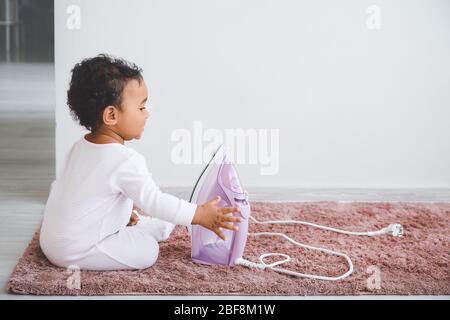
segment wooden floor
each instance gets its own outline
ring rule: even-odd
[[[49,184],[54,178],[54,132],[53,115],[49,113],[30,114],[12,114],[2,113],[0,119],[0,244],[0,283],[3,295],[5,285],[13,268],[22,254],[33,234],[36,230],[42,218],[42,213],[48,193]]]
[[[0,299],[110,299],[115,298],[126,299],[130,298],[153,299],[166,299],[170,298],[183,299],[183,297],[153,296],[131,297],[46,297],[25,296],[8,294],[5,290],[6,283],[12,271],[42,220],[42,214],[48,195],[49,187],[54,178],[55,157],[54,138],[55,124],[53,106],[45,107],[45,100],[36,110],[28,110],[12,111],[11,105],[3,109],[0,95],[0,256]],[[257,188],[248,190],[252,200],[280,201],[413,201],[450,202],[450,189],[412,189],[390,190],[340,189],[277,189]],[[346,299],[350,298],[371,299],[375,297],[257,297],[263,299],[315,299],[319,298],[330,299]],[[163,190],[187,199],[191,190],[179,188],[163,188]],[[33,73],[45,71],[47,80],[51,83],[52,66],[45,68],[33,69]],[[247,299],[250,297],[230,297],[224,296],[223,299]],[[189,299],[209,299],[205,296],[193,297]],[[0,80],[0,87],[10,82]],[[422,298],[436,298],[445,299],[449,297],[433,297],[427,296]],[[28,101],[24,101],[21,106],[27,105]],[[415,298],[410,296],[402,298]],[[5,91],[6,85],[1,90]],[[37,82],[40,77],[36,76]]]

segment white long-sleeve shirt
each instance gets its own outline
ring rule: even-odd
[[[135,150],[118,143],[102,144],[95,144],[86,140],[84,136],[72,146],[61,167],[61,172],[56,174],[56,179],[52,184],[49,196],[45,208],[40,239],[41,247],[46,255],[53,255],[52,259],[61,261],[62,257],[66,261],[82,258],[98,242],[125,227],[130,218],[133,202],[146,214],[172,223],[187,226],[191,224],[197,205],[162,192],[155,183],[146,165],[145,158]]]

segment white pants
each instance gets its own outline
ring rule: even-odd
[[[166,240],[170,235],[175,226],[174,224],[159,219],[146,216],[139,216],[140,220],[136,225],[127,227],[111,235],[104,239],[91,250],[86,257],[73,262],[72,265],[78,266],[82,270],[121,270],[144,269],[151,267],[156,262],[159,252],[159,247],[158,242]]]

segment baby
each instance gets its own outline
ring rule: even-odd
[[[144,269],[154,265],[159,253],[159,242],[167,239],[177,223],[186,226],[197,224],[209,229],[224,239],[221,229],[237,230],[233,223],[242,221],[231,214],[240,210],[235,207],[218,207],[220,196],[200,206],[162,192],[155,183],[147,168],[145,158],[135,150],[125,146],[123,142],[140,138],[149,115],[145,105],[148,99],[148,91],[140,69],[134,64],[104,54],[77,63],[73,69],[67,101],[73,117],[90,132],[79,139],[70,149],[52,185],[45,209],[40,235],[40,247],[50,262],[60,267],[77,266],[81,269],[96,270]],[[142,217],[132,213],[137,208]]]

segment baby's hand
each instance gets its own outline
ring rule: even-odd
[[[129,224],[128,222],[127,226],[133,226],[137,224],[139,220],[139,217],[134,211],[133,209],[131,216],[130,217]]]
[[[237,207],[218,207],[217,205],[221,199],[219,195],[216,198],[202,205],[198,206],[191,224],[198,224],[216,233],[221,239],[225,240],[225,237],[220,228],[223,228],[235,231],[238,230],[238,226],[234,226],[232,222],[240,222],[243,220],[238,217],[234,217],[229,213],[236,212],[240,212],[240,209]]]

